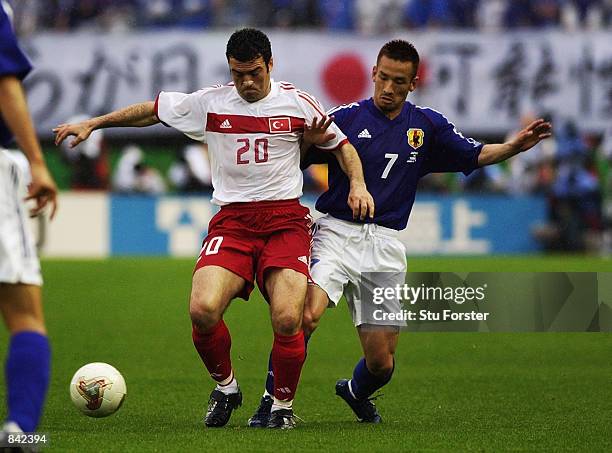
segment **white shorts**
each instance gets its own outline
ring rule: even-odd
[[[27,194],[27,186],[29,179],[28,169],[8,151],[0,149],[0,283],[42,285],[42,279],[39,260],[37,255],[34,237],[31,228],[28,209],[23,201]]]
[[[372,291],[374,287],[393,287],[404,284],[406,272],[406,257],[404,245],[398,240],[398,231],[373,224],[359,224],[341,220],[327,215],[317,220],[315,224],[311,254],[311,265],[310,270],[312,281],[326,292],[332,305],[336,306],[344,293],[356,327],[362,324],[389,325],[399,325],[398,322],[377,321],[372,315],[374,310],[383,308],[388,312],[401,312],[401,305],[399,299],[384,301],[384,307],[372,304]]]

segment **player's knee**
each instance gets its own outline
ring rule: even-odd
[[[366,358],[366,361],[368,369],[372,374],[378,377],[385,377],[390,375],[393,371],[394,366],[394,362],[393,355],[389,353],[384,354],[377,354],[371,357]]]
[[[311,335],[315,331],[319,324],[321,317],[316,315],[316,314],[309,310],[305,310],[303,316],[302,327],[306,335]]]
[[[273,328],[274,332],[283,335],[294,335],[299,332],[302,326],[302,318],[295,313],[289,312],[285,312],[275,315],[272,320]]]
[[[221,313],[217,306],[218,306],[213,299],[201,296],[201,295],[192,293],[189,310],[191,321],[202,330],[206,330],[216,324],[221,318]]]

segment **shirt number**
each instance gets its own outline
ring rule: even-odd
[[[385,159],[389,159],[389,161],[386,166],[386,167],[383,172],[381,177],[382,179],[386,179],[392,167],[396,161],[398,157],[398,154],[385,153]]]
[[[223,241],[223,236],[217,236],[204,243],[202,249],[201,254],[208,255],[213,255],[218,253],[220,246]]]
[[[254,159],[255,163],[262,163],[268,161],[268,138],[259,138],[254,140]],[[251,148],[250,141],[248,138],[241,138],[236,141],[243,144],[236,152],[236,161],[237,165],[248,164],[250,163],[250,160],[244,155],[249,152]]]

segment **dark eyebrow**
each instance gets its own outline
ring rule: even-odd
[[[397,77],[393,77],[385,73],[384,71],[380,70],[380,75],[382,75],[384,77],[391,78],[397,82],[404,82],[408,80],[407,77],[401,76]]]
[[[253,73],[261,70],[262,68],[260,67],[258,67],[251,70],[247,70],[231,69],[232,72],[238,74],[242,74]]]

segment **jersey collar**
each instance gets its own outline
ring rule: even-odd
[[[276,97],[279,92],[280,88],[279,87],[279,83],[275,82],[273,78],[271,78],[270,81],[271,88],[269,93],[263,98],[255,102],[249,102],[243,99],[238,93],[237,89],[235,89],[235,93],[238,98],[242,100],[242,102],[248,105],[259,105],[259,104],[267,101]]]
[[[401,122],[407,113],[409,108],[411,104],[407,101],[405,101],[402,110],[398,116],[392,120],[382,113],[376,106],[372,97],[366,100],[366,105],[367,107],[375,117],[380,119],[388,123],[393,124]]]

